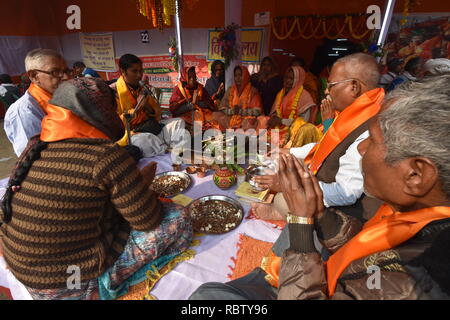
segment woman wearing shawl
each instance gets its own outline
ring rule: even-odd
[[[298,66],[302,67],[305,71],[306,72],[305,79],[303,86],[310,94],[314,102],[317,106],[319,99],[318,101],[319,93],[319,79],[311,72],[306,68],[306,63],[303,59],[299,57],[295,57],[290,63],[290,67],[294,66]]]
[[[216,106],[219,106],[222,99],[225,93],[225,66],[223,62],[219,60],[215,60],[211,66],[211,77],[207,81],[205,87],[206,90],[211,97],[214,102]]]
[[[236,66],[234,70],[234,85],[227,90],[224,97],[221,102],[220,111],[222,111],[224,116],[220,119],[218,119],[222,129],[240,129],[247,130],[252,128],[255,129],[257,125],[257,117],[263,114],[262,102],[258,91],[254,88],[250,82],[250,75],[248,69],[243,66]]]
[[[317,108],[310,94],[304,89],[303,84],[305,77],[305,73],[304,69],[298,66],[288,68],[284,78],[284,87],[278,94],[274,103],[269,117],[259,117],[258,129],[279,129],[279,145],[288,148],[295,147],[299,147],[305,144],[318,141],[321,137],[321,133],[314,125],[310,123],[315,116]]]
[[[203,124],[203,130],[217,127],[216,123],[213,119],[213,113],[216,109],[215,105],[207,91],[204,89],[203,85],[198,82],[196,74],[195,67],[189,67],[183,72],[179,83],[175,88],[170,99],[170,111],[174,117],[181,117],[189,126],[193,125],[194,121],[201,121]]]
[[[276,70],[275,64],[271,57],[266,57],[262,60],[259,72],[251,76],[251,82],[253,86],[257,89],[261,97],[263,106],[263,111],[265,115],[269,115],[276,96],[279,91],[283,88],[283,78]]]
[[[122,122],[117,114],[113,91],[100,79],[81,78],[63,82],[45,107],[46,115],[42,122],[42,135],[32,138],[12,174],[1,207],[3,212],[0,225],[0,238],[5,260],[14,276],[23,283],[34,299],[86,299],[105,298],[104,294],[121,292],[128,287],[129,281],[137,281],[134,274],[142,267],[154,263],[155,259],[162,257],[168,259],[188,248],[192,237],[192,227],[187,213],[175,205],[161,203],[157,196],[149,189],[156,167],[152,164],[139,171],[135,162],[124,149],[113,143],[124,134]]]
[[[184,132],[185,124],[182,119],[167,119],[161,120],[162,109],[154,96],[147,94],[141,80],[143,76],[143,65],[141,60],[137,56],[130,54],[124,54],[119,61],[119,66],[121,75],[117,82],[110,86],[116,93],[117,111],[123,122],[126,126],[126,114],[133,114],[130,123],[131,144],[140,148],[144,157],[150,157],[164,153],[169,148],[181,148],[184,142]],[[117,143],[121,146],[125,146],[129,143],[127,131],[124,136]],[[143,99],[139,109],[136,109],[137,104]]]

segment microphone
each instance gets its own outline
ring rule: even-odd
[[[146,96],[149,95],[153,96],[153,92],[152,92],[150,87],[147,85],[145,81],[141,80],[140,82],[139,80],[139,84],[143,89]]]

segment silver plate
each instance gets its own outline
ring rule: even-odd
[[[195,230],[193,231],[209,234],[223,234],[231,231],[235,229],[241,224],[244,217],[244,212],[243,208],[240,203],[236,200],[232,198],[226,196],[218,195],[208,195],[210,196],[205,196],[197,199],[191,202],[188,206],[188,208],[189,212],[190,212],[193,206],[210,200],[218,200],[226,202],[232,205],[233,205],[234,208],[240,212],[240,215],[239,220],[234,227],[230,228],[228,229],[230,230],[226,230],[223,227],[223,231],[219,232],[206,231],[202,230]],[[193,220],[195,220],[193,216]]]
[[[154,180],[161,177],[168,176],[176,176],[181,177],[184,181],[185,179],[185,187],[180,191],[173,194],[167,195],[164,196],[167,197],[172,197],[177,195],[187,190],[190,186],[192,181],[190,176],[186,173],[185,172],[173,171],[167,171],[169,172],[164,172],[156,175],[154,179]]]

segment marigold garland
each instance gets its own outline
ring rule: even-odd
[[[355,28],[354,23],[355,17],[347,14],[343,23],[340,27],[337,17],[306,17],[306,22],[302,28],[301,23],[302,17],[294,17],[291,25],[288,25],[288,20],[292,20],[286,17],[281,18],[279,24],[279,30],[275,23],[275,19],[271,18],[271,28],[273,33],[278,40],[284,40],[288,39],[293,40],[298,40],[302,38],[306,40],[313,39],[324,39],[322,38],[336,39],[340,37],[346,37],[349,35],[355,39],[359,40],[368,36],[373,30],[368,29],[364,31],[360,30],[365,26],[366,16],[360,15]],[[313,18],[318,18],[317,24],[314,27]],[[336,34],[331,34],[334,28]],[[348,34],[344,31],[348,28]]]
[[[240,28],[240,26],[234,23],[233,23],[225,27],[225,29],[220,32],[219,37],[219,43],[221,50],[221,55],[225,60],[225,68],[227,69],[233,60],[237,57],[239,53],[238,48],[236,44],[236,30]]]
[[[291,106],[291,110],[288,119],[295,119],[296,117],[297,108],[299,100],[304,89],[302,85],[297,91],[295,97]],[[277,117],[281,118],[282,120],[282,100],[285,95],[285,89],[283,88],[278,94],[276,98],[276,111]]]
[[[418,0],[405,0],[402,14],[402,18],[400,21],[400,26],[404,26],[407,22],[407,18],[412,9],[417,5],[420,5],[420,1]]]
[[[178,63],[179,57],[177,49],[177,42],[175,38],[171,37],[170,37],[168,45],[169,47],[169,54],[175,71],[179,72],[179,67]]]

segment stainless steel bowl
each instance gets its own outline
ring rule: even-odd
[[[265,166],[259,166],[251,168],[247,171],[246,179],[256,192],[257,191],[262,191],[266,190],[266,188],[262,188],[257,186],[253,179],[254,177],[259,176],[267,175],[266,171],[267,167]]]
[[[192,182],[192,180],[190,176],[187,173],[178,171],[167,171],[169,172],[164,172],[156,175],[154,179],[154,180],[161,177],[166,176],[177,176],[185,180],[185,185],[182,191],[176,193],[171,195],[167,195],[168,197],[172,197],[185,191],[189,188]]]

